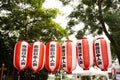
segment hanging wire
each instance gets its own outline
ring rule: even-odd
[[[28,29],[27,31],[26,19],[27,21],[26,15],[27,17],[26,8],[27,10],[26,3],[25,4],[26,0],[24,0],[24,8],[25,6],[24,12],[25,16],[24,14],[25,18],[24,22],[25,24],[25,38],[27,41],[28,36],[27,33]]]

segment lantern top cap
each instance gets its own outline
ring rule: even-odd
[[[49,42],[58,42],[56,40],[52,40]]]
[[[42,42],[42,40],[36,40],[33,42]]]
[[[98,37],[100,38],[96,38],[99,39],[104,39],[104,37]]]
[[[88,39],[86,37],[82,37],[81,39]]]
[[[72,40],[67,40],[64,42],[72,42]]]
[[[22,41],[27,42],[27,40],[19,40]]]

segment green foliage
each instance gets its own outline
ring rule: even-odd
[[[70,0],[59,0],[65,5],[66,5],[70,2],[72,1]]]
[[[114,54],[118,57],[119,61],[120,64],[120,57],[118,52],[120,51],[120,42],[119,44],[120,38],[119,36],[120,32],[120,8],[119,4],[120,6],[120,1],[118,0],[78,0],[79,4],[77,6],[75,3],[76,7],[74,5],[74,8],[70,15],[68,17],[70,18],[68,24],[69,28],[68,29],[73,32],[72,27],[73,27],[78,24],[82,22],[85,25],[83,29],[82,30],[78,30],[76,37],[77,38],[79,39],[82,36],[86,35],[86,31],[88,32],[89,30],[89,34],[93,34],[93,36],[104,34],[103,33],[103,31],[111,42],[112,50],[113,52],[111,53],[116,53]],[[67,1],[68,1],[68,0],[64,0],[64,2]],[[70,1],[68,2],[72,2],[72,0],[69,0]],[[69,5],[69,4],[70,3],[66,4]]]
[[[9,71],[10,70],[9,72],[14,71],[13,70],[13,56],[15,43],[20,40],[26,40],[30,43],[37,39],[37,40],[41,40],[45,43],[53,39],[60,40],[64,37],[68,36],[67,32],[68,31],[63,28],[57,23],[53,20],[57,15],[59,12],[59,10],[55,8],[49,8],[47,9],[42,7],[44,0],[4,0],[0,1],[0,27],[1,25],[0,30],[0,66],[3,62]],[[46,74],[41,76],[47,78],[48,71]],[[37,74],[40,75],[42,74]],[[43,73],[42,71],[41,73]],[[43,80],[45,80],[44,78]]]
[[[71,80],[67,77],[63,78],[65,79],[61,79],[64,80]]]
[[[91,34],[92,33],[97,32],[99,34],[101,34],[103,31],[101,27],[102,27],[100,23],[99,11],[98,6],[99,8],[98,3],[98,1],[96,0],[79,0],[79,5],[77,5],[68,17],[70,18],[69,22],[68,23],[69,27],[72,27],[73,27],[81,22],[83,22],[85,24],[84,28],[85,30],[89,30]],[[111,27],[109,28],[113,28],[110,26],[118,26],[119,28],[119,20],[120,22],[119,18],[120,14],[119,16],[120,13],[119,8],[118,4],[119,6],[119,1],[117,0],[104,0],[102,7],[103,8],[102,11],[105,23],[109,26]],[[118,28],[114,29],[111,30],[115,30],[116,32],[116,29],[119,30]],[[66,1],[68,0],[64,0]],[[73,0],[69,0],[71,1]],[[72,28],[68,28],[70,29]],[[109,25],[108,24],[109,22]],[[117,24],[114,24],[115,23]]]
[[[95,4],[97,0],[82,0],[82,3],[89,6],[94,5],[94,2]]]
[[[79,39],[83,37],[84,32],[81,30],[80,29],[77,33],[76,38]]]

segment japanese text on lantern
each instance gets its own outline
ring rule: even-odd
[[[26,45],[22,45],[22,49],[21,60],[21,65],[24,66],[25,65],[26,55]]]
[[[81,43],[78,43],[78,54],[79,58],[80,62],[79,60],[80,64],[83,64],[82,53],[82,47]]]
[[[54,61],[55,57],[55,46],[56,45],[52,44],[50,46],[50,66],[55,66],[55,59]]]
[[[99,43],[96,43],[95,45],[96,51],[97,61],[98,65],[102,65],[101,56],[100,52]]]
[[[62,46],[62,61],[63,59],[62,63],[63,67],[66,67],[65,56],[65,46]]]
[[[38,54],[38,45],[35,45],[34,47],[33,60],[33,64],[31,65],[36,66],[37,66],[37,62]]]

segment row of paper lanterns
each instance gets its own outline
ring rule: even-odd
[[[14,62],[13,62],[16,69],[18,69],[18,71],[22,71],[27,68],[29,67],[34,73],[38,72],[43,69],[44,65],[45,65],[46,69],[52,73],[55,73],[62,65],[62,69],[67,72],[66,73],[70,74],[76,67],[78,61],[79,66],[81,67],[85,70],[89,70],[90,67],[95,63],[97,67],[104,71],[106,71],[111,64],[111,58],[110,45],[108,41],[107,42],[104,38],[100,38],[96,39],[92,44],[87,38],[80,38],[82,39],[78,40],[77,44],[74,44],[71,40],[67,40],[61,45],[55,40],[53,40],[49,42],[45,45],[40,41],[38,40],[34,42],[33,42],[30,46],[28,42],[23,40],[16,43],[14,51]]]

